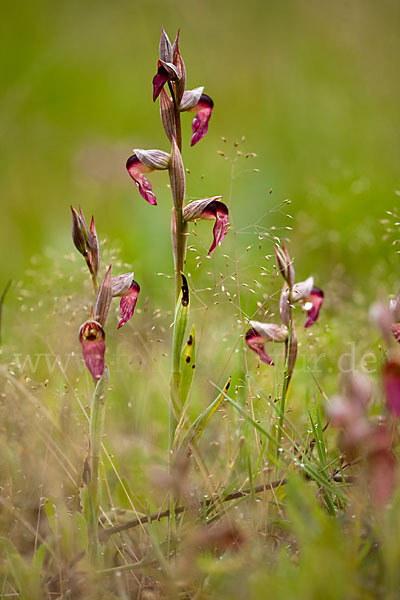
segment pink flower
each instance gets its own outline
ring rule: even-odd
[[[196,115],[192,123],[192,130],[193,134],[191,140],[191,146],[193,146],[202,139],[207,132],[209,122],[213,108],[214,104],[213,100],[207,94],[202,94],[199,101],[193,108],[189,109],[191,113],[192,112],[196,112]]]
[[[121,297],[120,306],[121,317],[118,326],[118,328],[122,327],[133,315],[140,290],[139,284],[133,280],[134,273],[128,273],[111,279],[113,297]]]
[[[383,385],[385,393],[387,407],[390,413],[396,417],[400,417],[400,363],[396,360],[391,359],[384,364],[383,371]]]
[[[324,293],[319,287],[313,286],[311,293],[305,298],[304,303],[304,308],[307,312],[308,317],[306,322],[305,327],[306,328],[310,327],[318,318],[320,309],[323,302],[324,297]]]
[[[371,428],[366,445],[368,449],[367,462],[372,501],[377,508],[384,507],[390,499],[394,490],[396,481],[396,462],[391,449],[391,435],[387,428],[383,425],[377,425]]]
[[[152,205],[156,205],[157,203],[155,194],[152,191],[152,187],[150,183],[144,175],[144,173],[149,173],[155,170],[164,170],[168,169],[170,160],[170,155],[167,153],[160,150],[149,150],[135,149],[133,155],[128,158],[126,165],[129,174],[139,188],[139,191],[143,198]]]
[[[93,378],[96,380],[100,379],[104,369],[105,339],[105,333],[100,323],[94,320],[89,320],[82,324],[79,333],[79,338],[82,348],[83,355],[85,363]]]
[[[215,197],[194,201],[190,203],[183,208],[183,217],[184,221],[195,221],[199,219],[208,220],[215,219],[215,224],[213,230],[213,242],[209,250],[208,254],[211,254],[216,247],[221,244],[227,232],[229,224],[229,212],[228,208],[224,203],[220,201],[221,196],[215,196]]]
[[[288,328],[284,325],[266,324],[256,321],[250,321],[251,328],[246,333],[245,338],[249,348],[257,354],[262,362],[270,365],[274,365],[274,363],[270,356],[266,352],[264,346],[266,342],[285,342],[288,338]]]
[[[130,175],[138,187],[140,193],[144,199],[152,205],[156,205],[157,203],[155,194],[152,191],[152,187],[150,183],[146,177],[144,177],[144,173],[148,173],[154,171],[140,161],[135,154],[127,159],[126,167]]]
[[[322,290],[314,285],[314,281],[313,277],[309,277],[308,279],[293,286],[292,295],[291,297],[293,302],[300,302],[303,304],[303,308],[307,313],[307,320],[304,328],[310,327],[318,318],[321,306],[324,298],[324,294]]]
[[[186,73],[183,61],[179,49],[179,30],[172,46],[169,39],[164,29],[162,27],[159,49],[159,59],[157,65],[157,72],[153,79],[153,101],[155,101],[161,92],[166,82],[176,82],[177,103],[179,104],[184,90]]]
[[[392,332],[394,337],[396,341],[400,343],[400,291],[395,299],[390,300],[390,311],[393,321],[392,328]]]

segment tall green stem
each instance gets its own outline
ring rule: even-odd
[[[179,395],[181,372],[181,355],[183,339],[182,322],[187,320],[188,301],[179,294],[184,292],[185,285],[187,295],[187,285],[183,275],[186,251],[186,231],[187,227],[183,220],[183,209],[185,190],[185,177],[184,168],[181,156],[181,131],[180,112],[176,100],[176,96],[173,86],[169,83],[174,109],[175,136],[172,142],[170,172],[171,189],[173,195],[174,207],[171,232],[174,261],[175,289],[175,300],[176,304],[174,322],[174,330],[172,354],[171,398],[169,414],[169,452],[172,453],[178,419],[180,414]],[[180,305],[185,300],[186,304]],[[180,282],[183,278],[183,286]],[[183,318],[183,311],[186,317]]]
[[[288,338],[286,344],[285,363],[283,375],[282,390],[279,405],[279,417],[276,438],[276,457],[279,458],[283,430],[285,409],[287,395],[297,356],[297,342],[295,326],[295,322],[293,318],[291,304],[291,289],[289,290],[288,305],[289,309],[288,318]],[[276,471],[278,471],[278,467],[276,467]]]
[[[99,465],[102,439],[104,428],[106,398],[106,394],[109,377],[108,367],[106,365],[103,374],[101,378],[98,382],[94,391],[90,419],[89,439],[90,449],[90,474],[88,487],[89,497],[89,517],[88,521],[89,545],[89,558],[92,565],[98,568],[100,560],[100,551],[98,533],[99,488]]]

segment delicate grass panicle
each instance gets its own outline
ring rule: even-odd
[[[192,183],[183,157],[205,137],[215,105],[202,86],[188,89],[189,78],[180,50],[179,32],[172,44],[162,29],[155,75],[148,80],[149,103],[158,102],[166,144],[162,149],[134,149],[125,166],[137,189],[132,202],[144,199],[150,212],[170,194],[171,222],[152,234],[152,240],[170,236],[174,270],[151,287],[152,271],[140,274],[142,289],[112,247],[99,240],[93,217],[88,227],[82,208],[72,208],[72,238],[77,251],[55,262],[43,256],[33,260],[27,278],[12,285],[3,312],[0,456],[1,598],[44,599],[131,599],[252,600],[397,598],[400,585],[400,493],[397,485],[400,401],[400,294],[379,301],[371,308],[372,327],[356,291],[346,305],[342,270],[311,274],[302,261],[314,242],[289,240],[288,199],[270,208],[275,192],[266,193],[267,210],[249,224],[236,203],[236,181],[261,171],[251,167],[256,154],[245,151],[245,138],[230,145],[224,137],[219,156],[221,187],[192,198],[188,189]],[[169,191],[162,194],[152,188],[153,177],[166,177],[158,171],[168,171]],[[181,122],[185,112],[193,113],[191,138]],[[202,221],[212,221],[214,231],[203,240]],[[9,318],[8,299],[15,293],[15,318]],[[390,233],[398,232],[395,210]],[[160,308],[151,295],[159,287]],[[134,189],[126,178],[127,193]]]

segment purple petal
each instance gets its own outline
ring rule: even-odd
[[[392,332],[394,337],[396,341],[400,343],[400,323],[396,323],[392,325]]]
[[[156,205],[157,203],[155,194],[152,191],[152,187],[149,181],[144,177],[143,173],[151,172],[152,170],[140,161],[135,154],[128,158],[126,165],[129,174],[139,188],[139,191],[143,198],[152,205]]]
[[[383,370],[383,384],[386,397],[386,402],[388,410],[396,417],[400,417],[400,364],[396,361],[390,360],[385,363]]]
[[[85,363],[93,378],[97,381],[102,376],[104,369],[105,339],[105,334],[101,325],[96,321],[87,321],[80,327],[79,337],[82,348],[83,355]]]
[[[225,214],[221,211],[217,210],[216,221],[213,230],[213,235],[214,237],[212,245],[208,253],[210,255],[217,246],[221,244],[226,234],[229,225],[228,220],[228,213]]]
[[[246,332],[246,341],[250,349],[254,351],[259,357],[261,361],[265,363],[270,365],[274,365],[273,361],[265,351],[264,347],[265,339],[257,333],[257,332],[253,327]]]
[[[207,94],[202,94],[198,103],[191,111],[197,113],[192,123],[192,130],[193,134],[191,140],[191,146],[193,146],[203,138],[207,131],[209,122],[214,104],[211,98]]]
[[[305,300],[305,308],[307,311],[307,315],[308,317],[306,322],[305,327],[306,328],[310,327],[318,318],[321,306],[324,298],[324,294],[322,290],[318,287],[314,286],[309,296]],[[308,304],[312,304],[309,308]]]
[[[132,284],[129,289],[121,298],[120,304],[121,318],[118,325],[118,329],[128,321],[132,317],[135,307],[140,290],[140,287],[138,283],[132,280]]]
[[[169,77],[167,70],[161,65],[159,65],[157,73],[153,79],[153,101],[155,101],[161,92],[162,89],[166,82],[168,81]]]
[[[213,242],[208,252],[209,256],[217,246],[222,243],[228,229],[229,223],[229,211],[226,205],[218,200],[214,200],[207,205],[205,209],[201,213],[199,218],[207,220],[216,218],[215,224],[213,230]]]

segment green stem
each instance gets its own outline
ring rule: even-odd
[[[106,398],[106,394],[109,376],[108,368],[106,365],[103,374],[101,378],[98,382],[94,391],[90,419],[89,435],[90,453],[90,474],[88,487],[89,495],[89,517],[88,521],[89,545],[89,558],[91,563],[94,567],[98,568],[100,560],[100,551],[98,533],[99,488],[99,465],[102,439],[104,428]]]
[[[289,318],[289,327],[286,351],[285,365],[284,369],[282,387],[282,391],[280,399],[279,412],[279,416],[276,439],[276,457],[279,458],[280,453],[281,441],[283,433],[283,429],[285,409],[286,400],[290,382],[292,375],[294,364],[290,365],[291,347],[293,336],[292,338],[294,323],[292,317],[292,310],[290,307]],[[278,471],[278,465],[275,470]]]
[[[186,234],[187,226],[182,217],[183,211],[183,204],[184,198],[180,198],[174,200],[175,208],[173,212],[172,235],[172,242],[174,261],[175,291],[175,302],[178,303],[181,287],[181,277],[184,271],[186,252]],[[180,412],[179,401],[179,393],[181,373],[180,361],[181,357],[181,345],[176,343],[176,333],[180,324],[178,323],[179,311],[175,309],[174,328],[174,335],[172,353],[171,399],[169,413],[169,445],[170,461],[171,461],[177,423]],[[180,153],[181,152],[182,144],[180,112],[176,100],[176,95],[173,87],[169,81],[169,88],[173,99],[175,123],[175,139]]]
[[[85,260],[89,270],[91,277],[94,291],[95,297],[97,296],[98,286],[98,282],[96,274],[93,270],[92,266],[90,263],[89,257],[86,254],[85,256]]]

